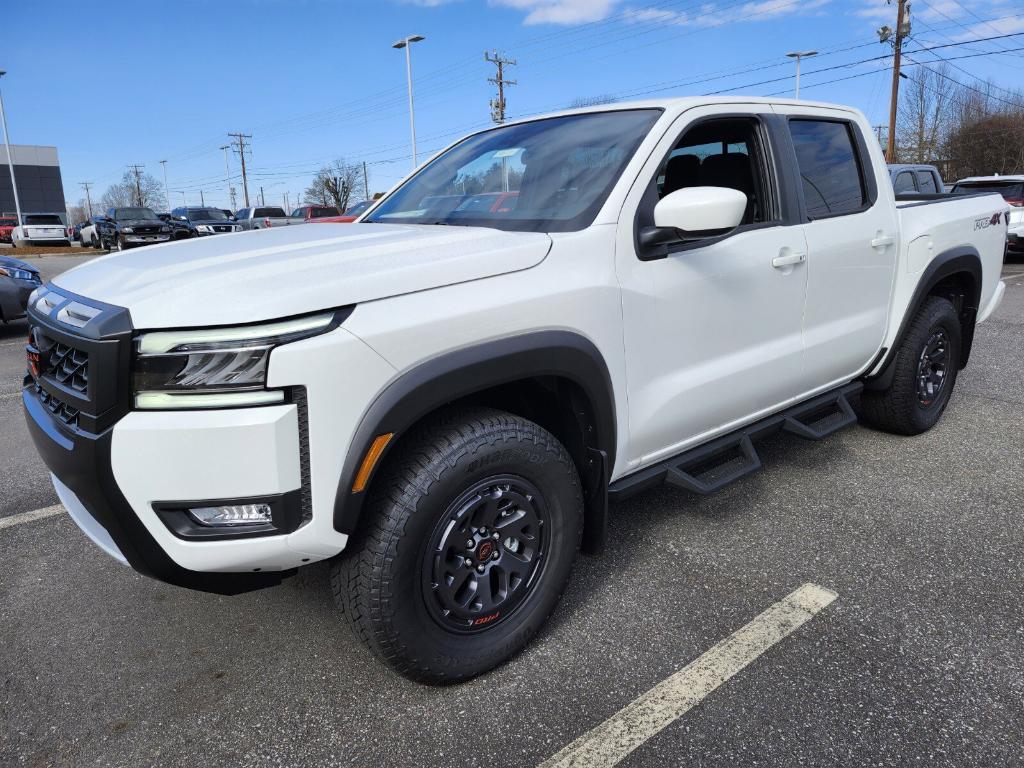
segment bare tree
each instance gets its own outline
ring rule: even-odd
[[[331,163],[322,167],[310,185],[303,194],[305,204],[334,205],[343,213],[352,204],[360,199],[359,189],[361,189],[362,165],[350,164],[342,158],[338,158]]]
[[[972,84],[961,84],[955,89],[951,104],[952,125],[943,143],[944,155],[947,160],[950,178],[961,178],[966,176],[1017,173],[1024,171],[1024,92],[1001,89],[990,82]]]
[[[126,170],[121,181],[108,187],[101,198],[101,205],[104,210],[113,207],[162,207],[164,200],[164,193],[162,184],[149,173],[140,173],[137,187],[135,174]]]
[[[77,204],[66,204],[67,220],[70,226],[88,220],[88,209],[84,200],[80,199]]]
[[[948,66],[943,64],[933,69],[923,66],[915,67],[906,84],[902,89],[898,113],[896,154],[900,162],[935,163],[940,159],[942,142],[950,128],[950,105],[954,95],[948,77]]]

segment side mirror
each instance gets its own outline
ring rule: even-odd
[[[676,229],[688,234],[723,233],[740,226],[747,206],[747,196],[738,190],[721,187],[689,187],[672,192],[657,203],[654,210],[655,226]]]

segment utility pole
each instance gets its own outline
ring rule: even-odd
[[[262,185],[260,187],[260,205],[262,206],[266,206],[265,202],[264,191]]]
[[[165,199],[168,213],[170,212],[171,208],[167,178],[166,168],[167,160],[165,159],[159,161],[162,166],[165,190]]]
[[[204,194],[202,189],[200,189],[201,201],[201,206],[205,208],[205,201]]]
[[[247,209],[250,205],[247,183],[247,175],[245,155],[246,148],[245,142],[252,139],[252,134],[236,133],[228,133],[229,137],[232,137],[235,150],[239,155],[241,159],[241,169],[243,184],[244,201]]]
[[[141,207],[144,205],[142,197],[141,184],[141,169],[144,168],[144,165],[133,164],[133,165],[126,166],[133,172],[135,177],[137,205]]]
[[[504,92],[505,86],[516,86],[517,81],[504,79],[504,66],[517,64],[515,59],[504,58],[495,52],[485,52],[484,60],[496,65],[496,77],[488,78],[488,82],[495,84],[498,90],[497,99],[490,102],[492,120],[498,124],[504,123],[506,116],[506,104]]]
[[[367,165],[366,161],[363,161],[364,190],[364,199],[369,200],[368,176],[367,169]]]
[[[894,53],[889,120],[889,129],[886,153],[886,162],[891,163],[895,162],[896,136],[896,122],[898,99],[902,46],[903,40],[910,34],[910,24],[907,18],[908,8],[908,0],[897,0],[898,6],[895,32],[886,25],[878,30],[880,42],[884,43],[892,39],[894,48]]]
[[[80,182],[80,186],[84,188],[86,195],[87,199],[87,203],[88,213],[89,219],[92,219],[93,215],[91,204],[90,187],[94,182]]]

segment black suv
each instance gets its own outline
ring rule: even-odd
[[[241,227],[234,218],[227,215],[220,209],[209,207],[179,207],[171,211],[172,217],[181,222],[186,222],[199,236],[203,236],[240,231]]]
[[[101,247],[110,249],[123,250],[132,247],[169,241],[172,236],[170,226],[159,219],[151,209],[144,207],[120,207],[108,209],[102,222],[97,225],[100,230]]]

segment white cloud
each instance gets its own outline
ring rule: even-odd
[[[831,0],[753,0],[738,7],[729,7],[721,9],[715,3],[706,3],[697,10],[689,12],[667,10],[655,8],[633,8],[625,10],[625,21],[632,23],[642,23],[657,22],[679,26],[704,27],[715,27],[739,21],[762,21],[790,15],[804,15],[814,12],[831,2]]]
[[[527,12],[524,24],[529,25],[548,24],[573,25],[602,20],[608,16],[613,7],[620,0],[489,0],[491,5],[509,7]]]

